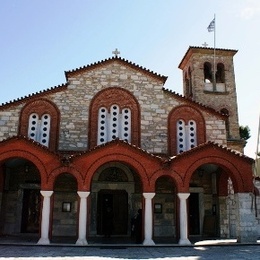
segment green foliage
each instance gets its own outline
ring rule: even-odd
[[[239,128],[240,138],[244,140],[247,140],[251,137],[250,132],[250,128],[247,126],[240,126]]]

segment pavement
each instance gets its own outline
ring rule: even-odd
[[[74,244],[64,244],[52,243],[49,245],[37,245],[34,240],[29,242],[29,238],[20,240],[10,239],[0,237],[0,260],[4,259],[13,260],[28,260],[32,259],[43,260],[66,260],[70,259],[75,260],[87,260],[91,259],[96,260],[114,259],[119,260],[150,259],[167,260],[174,259],[201,260],[205,259],[214,260],[223,260],[258,259],[260,260],[260,243],[250,244],[238,244],[235,239],[225,240],[218,240],[212,239],[196,241],[192,244],[188,246],[181,246],[177,244],[157,244],[154,246],[146,246],[134,244],[127,244],[119,243],[115,244],[103,243],[104,244],[96,243],[90,244],[86,246],[78,246]]]
[[[119,260],[143,259],[150,260],[154,259],[161,260],[179,259],[198,260],[208,259],[211,260],[223,260],[227,259],[229,260],[252,259],[260,259],[260,245],[223,245],[219,246],[215,245],[205,246],[151,246],[147,247],[141,246],[130,246],[132,247],[122,246],[111,247],[105,246],[100,247],[94,246],[54,246],[56,245],[48,246],[2,245],[0,245],[0,259],[25,260],[35,259],[40,260],[66,260],[70,259],[75,260],[103,260],[107,259],[112,260],[112,259]]]

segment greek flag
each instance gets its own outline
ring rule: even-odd
[[[215,17],[210,23],[208,27],[207,26],[208,32],[213,32],[215,28]]]

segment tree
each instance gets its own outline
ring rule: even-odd
[[[247,126],[240,126],[239,128],[240,138],[244,140],[247,140],[251,137],[250,132],[250,128]]]

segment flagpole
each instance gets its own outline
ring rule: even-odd
[[[213,91],[216,91],[216,67],[215,63],[216,49],[216,16],[214,13],[214,43],[213,58]]]
[[[259,143],[260,139],[259,141],[260,129],[260,113],[259,115],[258,130],[257,136],[257,140],[256,153],[254,167],[254,176],[255,178],[260,176],[260,164],[259,159],[260,161],[259,154]]]
[[[259,142],[260,128],[260,114],[259,116],[258,131],[257,137],[257,141],[256,154],[256,160],[258,158],[259,148]]]
[[[216,64],[215,60],[216,58],[216,16],[214,13],[214,19],[212,20],[207,28],[208,30],[208,32],[213,32],[214,34],[214,40],[213,57],[213,69],[212,73],[213,73],[212,77],[213,81],[213,91],[216,91]]]

